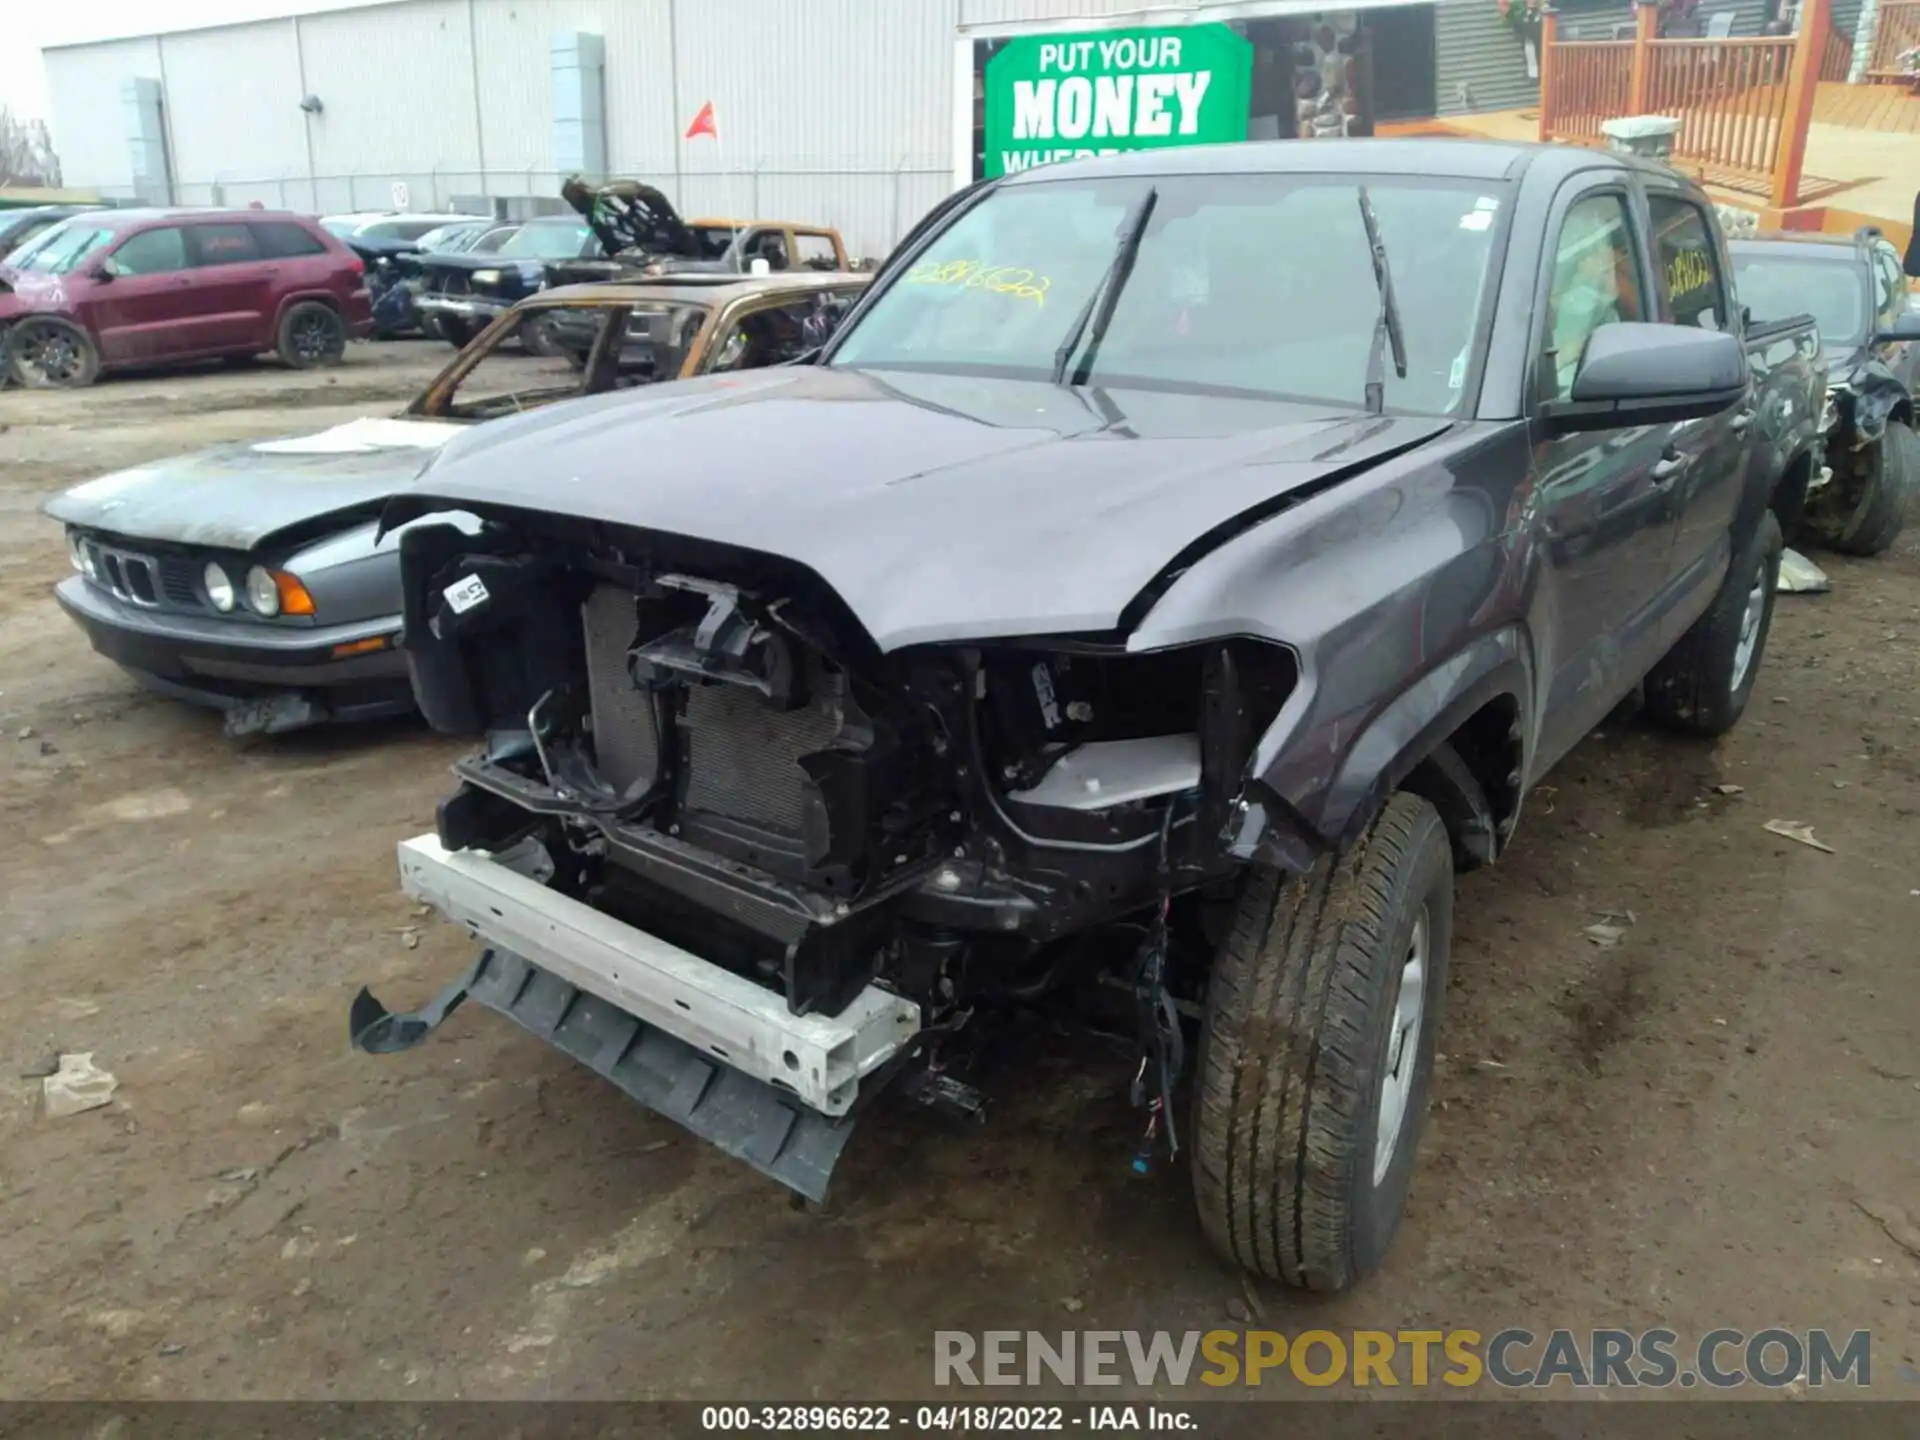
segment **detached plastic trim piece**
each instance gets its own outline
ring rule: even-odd
[[[398,844],[402,889],[463,925],[484,945],[517,957],[689,1046],[712,1064],[737,1071],[829,1117],[845,1117],[857,1097],[860,1081],[906,1046],[920,1029],[921,1013],[913,1002],[869,984],[839,1015],[792,1015],[781,995],[555,891],[477,851],[448,852],[430,833]]]

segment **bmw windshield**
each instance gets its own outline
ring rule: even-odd
[[[951,222],[885,289],[834,350],[830,363],[847,368],[935,371],[1178,391],[1255,394],[1361,406],[1383,307],[1360,199],[1365,189],[1395,274],[1407,374],[1384,367],[1385,409],[1446,415],[1460,408],[1471,375],[1506,195],[1503,184],[1393,176],[1364,178],[1238,174],[1027,180],[998,187]],[[1124,245],[1151,191],[1137,248]],[[1088,311],[1110,311],[1090,326],[1079,321]],[[1132,250],[1130,265],[1114,263],[1121,250]]]

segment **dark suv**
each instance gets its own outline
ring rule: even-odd
[[[1899,254],[1878,230],[1868,227],[1847,238],[1821,234],[1778,234],[1730,243],[1739,298],[1758,322],[1811,313],[1817,322],[1830,376],[1825,461],[1830,475],[1809,492],[1803,527],[1809,536],[1835,551],[1874,556],[1890,547],[1902,529],[1907,502],[1920,475],[1920,456],[1915,455],[1913,393],[1920,365],[1920,311],[1914,310]]]
[[[290,366],[301,368],[338,362],[349,336],[365,336],[372,326],[363,262],[310,219],[279,212],[136,209],[78,216],[50,229],[0,265],[0,325],[13,378],[33,386],[86,386],[104,370],[273,351]]]

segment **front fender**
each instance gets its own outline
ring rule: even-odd
[[[1377,711],[1343,746],[1329,752],[1329,737],[1312,733],[1310,686],[1304,685],[1277,717],[1257,747],[1249,768],[1250,789],[1269,806],[1283,807],[1275,816],[1281,830],[1291,832],[1303,821],[1320,846],[1335,846],[1350,840],[1401,783],[1474,713],[1503,696],[1511,697],[1518,734],[1513,737],[1516,769],[1524,775],[1532,746],[1525,719],[1533,713],[1533,664],[1524,630],[1514,625],[1481,635],[1413,681]]]

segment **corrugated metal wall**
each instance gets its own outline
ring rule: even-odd
[[[687,214],[738,212],[836,224],[856,253],[878,255],[952,186],[952,62],[961,0],[438,0],[404,0],[391,4],[48,52],[54,126],[69,182],[126,195],[130,182],[118,102],[118,81],[134,73],[164,78],[172,113],[177,197],[184,203],[263,203],[322,211],[388,207],[394,182],[406,181],[414,210],[442,208],[457,195],[553,195],[561,178],[554,170],[550,46],[554,34],[579,29],[604,38],[609,169],[662,185]],[[722,139],[681,140],[695,110],[713,100]],[[325,109],[309,118],[297,107],[304,93],[318,96]]]
[[[159,78],[161,74],[159,43],[149,37],[48,51],[44,55],[55,140],[66,184],[77,188],[102,190],[112,195],[132,195],[129,139],[120,101],[120,83],[129,78]]]

